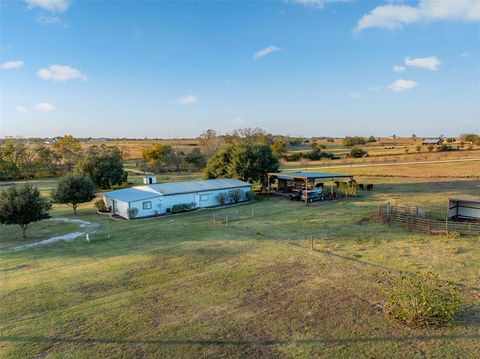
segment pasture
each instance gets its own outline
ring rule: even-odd
[[[111,240],[95,234],[90,244],[80,239],[20,251],[0,253],[1,306],[0,311],[0,356],[7,358],[39,357],[43,358],[140,357],[209,357],[308,358],[312,357],[403,358],[479,358],[480,351],[480,238],[424,235],[369,222],[369,214],[385,201],[422,205],[429,215],[442,218],[448,196],[477,196],[480,192],[480,175],[477,161],[459,164],[442,164],[357,168],[331,171],[357,174],[359,182],[374,183],[374,192],[361,191],[358,197],[307,206],[276,197],[269,200],[260,196],[254,203],[238,207],[242,217],[226,225],[212,222],[212,214],[232,213],[233,208],[214,209],[144,221],[111,221]],[[391,320],[382,309],[381,285],[378,281],[385,270],[415,272],[433,271],[443,280],[452,281],[462,288],[463,303],[455,325],[445,328],[410,328]],[[4,250],[21,240],[17,227],[0,226],[0,236]],[[55,235],[67,229],[56,223],[33,224],[30,232],[43,236]],[[78,218],[93,222],[106,220],[95,213],[92,203],[80,207]],[[56,205],[52,214],[56,217],[74,218],[69,208]],[[254,207],[254,218],[248,215]]]

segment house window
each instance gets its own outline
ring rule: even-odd
[[[144,211],[145,210],[147,210],[152,208],[152,202],[150,201],[146,201],[142,203]]]
[[[203,194],[205,195],[200,195],[200,201],[208,201],[209,197],[209,195],[207,194]]]

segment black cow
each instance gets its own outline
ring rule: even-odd
[[[366,187],[367,191],[372,191],[373,189],[373,184],[367,184]]]
[[[364,184],[358,184],[359,189],[364,190]]]

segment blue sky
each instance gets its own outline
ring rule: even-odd
[[[272,133],[312,136],[377,135],[455,135],[465,132],[480,132],[480,0],[437,1],[433,0],[393,0],[371,1],[349,0],[233,1],[164,2],[160,1],[102,1],[28,0],[1,2],[1,38],[0,61],[1,111],[0,136],[52,136],[59,135],[123,137],[192,137],[209,128],[225,133],[240,127],[261,127]]]

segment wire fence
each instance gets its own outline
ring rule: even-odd
[[[403,228],[410,231],[415,231],[430,234],[447,234],[456,233],[460,235],[473,236],[480,236],[480,221],[460,221],[445,219],[444,221],[426,218],[425,213],[419,206],[411,206],[393,205],[388,203],[385,205],[379,206],[377,211],[372,215],[373,219],[380,223]]]
[[[223,212],[213,213],[212,218],[214,224],[223,224],[227,226],[231,222],[255,217],[255,207],[249,208],[238,208],[232,211],[227,212]]]
[[[112,234],[110,220],[107,220],[96,223],[89,223],[83,225],[84,235],[85,241],[88,242],[95,239],[110,239]]]

